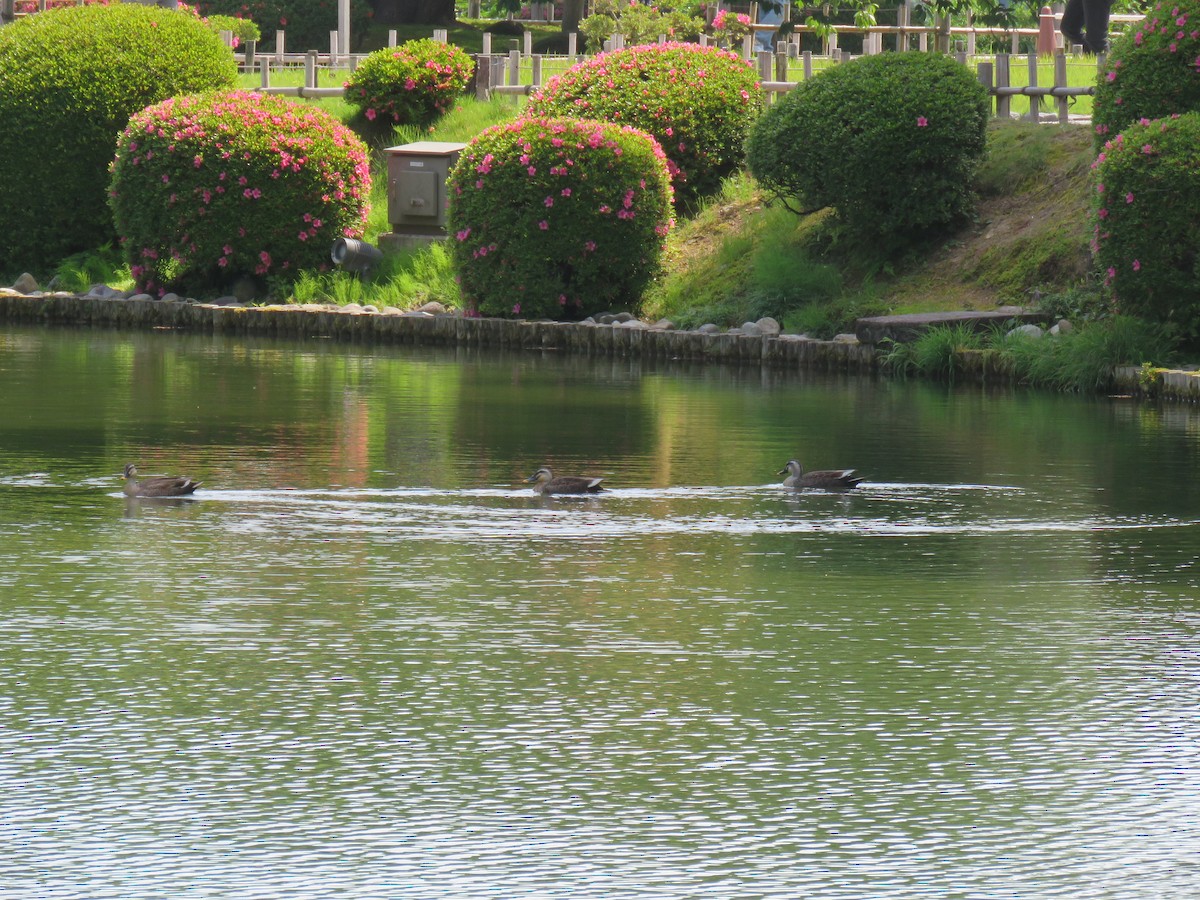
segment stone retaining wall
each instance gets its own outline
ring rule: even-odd
[[[875,348],[852,341],[820,341],[788,335],[774,337],[650,329],[641,324],[607,325],[471,318],[450,315],[396,314],[311,306],[229,306],[176,300],[112,299],[54,294],[35,296],[0,293],[0,321],[135,328],[173,328],[204,333],[256,335],[293,338],[324,337],[340,340],[428,345],[458,345],[515,349],[551,350],[595,355],[765,364],[839,371],[873,372],[879,365]]]
[[[849,340],[819,341],[792,335],[765,336],[654,329],[639,323],[608,325],[469,318],[419,313],[385,313],[311,305],[246,307],[173,300],[102,298],[64,294],[23,295],[0,289],[0,321],[145,329],[172,328],[203,333],[255,335],[290,338],[328,338],[351,341],[557,351],[601,356],[767,365],[783,368],[868,373],[880,370],[882,355],[874,345]],[[1200,402],[1200,371],[1127,368],[1115,372],[1118,391],[1186,402]],[[963,351],[961,377],[965,380],[1002,383],[1012,378],[989,351]]]

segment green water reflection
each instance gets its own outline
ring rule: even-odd
[[[1190,896],[1200,889],[1196,694],[1199,621],[1197,479],[1200,413],[1190,408],[752,370],[155,334],[13,329],[0,333],[0,833],[0,892],[6,897],[917,897]],[[853,495],[788,494],[773,474],[793,455],[814,467],[857,466],[870,480]],[[125,463],[202,478],[195,502],[126,501],[117,474]],[[544,462],[559,471],[604,475],[613,490],[599,499],[540,501],[520,480]]]

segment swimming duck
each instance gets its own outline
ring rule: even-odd
[[[180,497],[192,494],[201,483],[190,478],[181,476],[156,476],[138,480],[136,467],[132,464],[127,464],[124,468],[124,494],[133,497]]]
[[[797,489],[812,488],[827,490],[846,490],[853,489],[864,480],[861,476],[856,475],[854,469],[832,470],[818,470],[805,473],[799,461],[792,459],[777,474],[788,474],[783,483],[785,487]]]
[[[595,478],[576,476],[554,476],[548,467],[541,467],[530,477],[525,479],[526,483],[533,483],[535,491],[544,495],[557,494],[574,494],[597,493],[604,490],[601,486],[602,478]]]

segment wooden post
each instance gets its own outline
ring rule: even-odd
[[[248,72],[253,72],[256,65],[256,41],[252,39],[245,41],[244,48],[244,69]]]
[[[276,63],[282,67],[285,51],[285,32],[279,29],[276,33],[275,51]]]
[[[770,80],[773,67],[772,63],[773,53],[768,50],[758,51],[756,56],[757,62],[758,77],[762,81]]]
[[[261,88],[265,93],[270,86],[270,57],[263,57],[261,64],[260,72],[261,78]]]
[[[482,36],[482,55],[491,57],[492,53],[492,34],[489,32],[484,32]]]
[[[304,86],[314,88],[317,86],[317,59],[318,55],[316,50],[309,50],[305,56],[304,69]]]
[[[994,92],[993,63],[989,62],[981,62],[977,64],[977,79],[982,86],[988,91],[989,99],[988,103],[989,107],[989,116],[993,110],[991,99]]]
[[[1038,87],[1038,55],[1034,53],[1027,56],[1028,80],[1029,87]],[[1041,101],[1040,97],[1035,94],[1030,94],[1030,101],[1029,118],[1036,123],[1040,120],[1040,111]]]
[[[1066,65],[1067,61],[1065,55],[1059,54],[1054,57],[1055,68],[1054,77],[1054,87],[1059,88],[1067,88],[1067,74]],[[1069,98],[1065,93],[1057,97],[1058,117],[1060,124],[1067,124],[1069,120]]]
[[[491,96],[491,72],[492,56],[486,52],[475,57],[476,66],[475,73],[475,97],[481,101],[488,101]]]
[[[907,3],[901,3],[897,10],[897,18],[896,51],[903,51],[908,49],[908,35],[907,31],[910,23],[910,9]]]
[[[329,32],[330,40],[329,47],[330,45],[329,64],[331,68],[337,66],[339,47],[339,33],[335,30]]]
[[[812,51],[803,51],[802,56],[802,65],[803,79],[806,81],[811,79],[813,75]]]
[[[397,29],[390,29],[388,32],[388,48],[395,48],[397,45]],[[484,38],[490,38],[490,34],[485,33]]]
[[[542,81],[542,64],[543,58],[541,54],[531,55],[531,86],[535,89],[541,87]]]
[[[781,41],[776,45],[775,62],[775,79],[782,82],[788,80],[788,47],[786,43]]]
[[[435,29],[433,33],[433,40],[438,43],[445,44],[448,42],[448,33],[447,29]]]
[[[508,84],[517,86],[520,82],[519,78],[520,74],[520,51],[516,50],[512,50],[509,54],[509,60],[510,70],[508,73]]]
[[[577,56],[578,36],[577,32],[571,32],[568,36],[568,47],[567,54],[570,60],[573,62]]]
[[[741,55],[743,59],[748,61],[752,59],[754,55],[754,40],[753,33],[744,36],[742,42]]]
[[[524,49],[523,54],[526,58],[532,55],[532,31],[526,30],[523,36],[523,45]]]
[[[1007,89],[1010,85],[1010,57],[1004,54],[996,56],[996,83],[997,89]],[[998,93],[996,103],[996,117],[1007,120],[1011,117],[1011,97],[1006,93]]]

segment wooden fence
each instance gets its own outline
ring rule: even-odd
[[[1047,58],[1032,52],[1026,55],[1003,54],[975,60],[977,77],[994,99],[993,111],[997,117],[1007,118],[1019,113],[1036,121],[1070,122],[1072,99],[1093,94],[1094,87],[1068,85],[1068,63],[1102,68],[1104,58],[1058,53],[1053,56],[1053,82],[1039,85],[1039,66]],[[259,71],[261,78],[259,91],[302,97],[338,97],[344,94],[343,87],[318,85],[319,72],[332,68],[352,71],[365,55],[336,53],[336,33],[331,35],[331,52],[323,54],[313,50],[302,54],[285,53],[284,37],[281,32],[273,52],[259,53],[254,42],[248,42],[240,56],[244,71]],[[484,52],[476,56],[475,95],[483,100],[494,95],[521,96],[531,94],[548,80],[548,74],[567,69],[579,56],[547,56],[531,53],[527,34],[525,52],[516,48],[500,54],[490,52],[489,41],[485,41]],[[834,64],[850,60],[850,55],[835,47],[823,58],[809,51],[797,52],[797,42],[780,43],[775,52],[761,51],[749,57],[756,65],[763,89],[771,96],[788,91],[815,74],[817,61]],[[303,85],[272,85],[272,72],[303,67]],[[953,55],[966,66],[972,57],[963,50]],[[1013,85],[1013,76],[1023,68],[1026,74],[1023,84]],[[1014,98],[1029,103],[1024,111],[1014,107]],[[1047,114],[1042,107],[1049,101],[1055,110]],[[435,38],[445,39],[445,32],[435,33]]]

